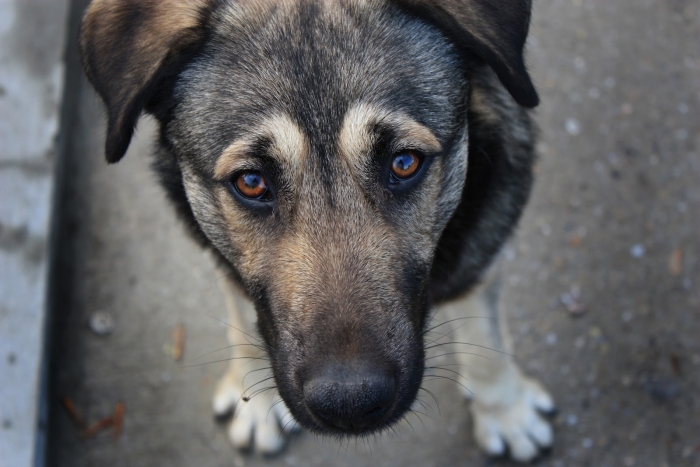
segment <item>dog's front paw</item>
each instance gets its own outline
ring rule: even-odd
[[[252,449],[264,454],[276,454],[284,447],[288,434],[296,429],[297,425],[286,406],[275,389],[264,390],[266,381],[256,385],[244,394],[239,385],[235,383],[233,372],[229,371],[220,382],[215,393],[213,404],[214,413],[219,419],[232,414],[232,418],[228,432],[229,438],[236,448],[247,450]]]
[[[488,405],[480,404],[476,402],[472,404],[475,436],[478,443],[488,454],[496,456],[503,455],[507,445],[513,458],[518,461],[525,462],[532,460],[539,454],[540,450],[551,446],[553,439],[553,433],[550,424],[540,416],[541,412],[553,412],[554,404],[551,397],[538,382],[523,377],[519,390],[514,398],[507,403]]]

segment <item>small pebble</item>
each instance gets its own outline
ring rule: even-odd
[[[677,108],[678,112],[682,114],[687,114],[689,110],[689,108],[688,104],[684,103],[680,103]]]
[[[557,335],[554,333],[548,333],[546,337],[546,342],[548,345],[552,345],[556,344],[557,340]]]
[[[644,382],[644,390],[655,402],[662,403],[668,402],[678,396],[681,393],[679,384],[673,379],[651,376],[647,376]]]
[[[548,224],[543,224],[540,228],[542,234],[546,237],[548,237],[552,232],[552,227]]]
[[[627,458],[626,456],[623,462],[626,467],[631,467],[635,465],[635,458],[631,456],[627,456]]]
[[[8,430],[12,428],[12,420],[8,419],[4,419],[2,423],[2,427],[5,429],[9,429]]]
[[[577,286],[573,286],[570,291],[565,293],[560,296],[560,301],[572,315],[580,315],[584,313],[587,309],[585,305],[581,302],[581,289]]]
[[[581,443],[582,447],[585,449],[590,449],[593,445],[594,444],[592,439],[590,438],[584,438]]]
[[[570,244],[573,248],[577,248],[580,247],[582,240],[581,236],[577,234],[573,234],[570,240]]]
[[[584,337],[577,337],[574,342],[574,346],[579,350],[584,348],[586,342]]]
[[[684,458],[688,458],[692,455],[693,451],[693,450],[692,446],[685,446],[682,452],[682,457]]]
[[[298,465],[298,461],[296,457],[292,456],[286,456],[285,458],[285,462],[287,465],[294,466]]]
[[[680,130],[676,130],[675,134],[677,139],[683,141],[687,140],[689,135],[688,131],[685,129],[678,129]]]
[[[9,365],[13,365],[16,363],[17,359],[17,358],[16,354],[11,352],[7,356],[7,362]]]
[[[615,86],[616,82],[614,77],[610,76],[608,77],[606,77],[603,83],[607,88],[612,88]]]
[[[596,100],[600,98],[601,96],[599,89],[595,87],[588,89],[588,94],[589,98]]]
[[[105,336],[110,334],[114,331],[115,325],[114,320],[111,315],[111,314],[105,311],[100,310],[95,312],[90,316],[88,324],[91,331],[100,336]]]
[[[679,201],[676,206],[677,211],[680,213],[685,213],[687,210],[687,203],[683,201]]]
[[[632,383],[632,377],[628,375],[623,375],[621,379],[621,382],[624,387],[629,387]]]
[[[632,320],[633,316],[633,312],[629,310],[627,310],[622,313],[621,318],[623,322],[629,322]]]
[[[233,462],[235,467],[245,467],[245,462],[243,458],[238,456],[236,457],[235,457]]]
[[[633,111],[633,107],[631,103],[623,103],[621,107],[621,113],[624,115],[630,115]]]
[[[643,257],[644,256],[646,251],[644,245],[640,244],[636,244],[630,248],[630,255],[634,258],[638,259]]]
[[[570,118],[565,121],[565,128],[568,134],[574,136],[580,134],[580,127],[579,123],[576,119]]]
[[[574,64],[575,68],[579,71],[584,71],[586,68],[586,63],[584,58],[579,56],[578,56],[574,58]]]
[[[578,421],[578,416],[575,414],[569,414],[566,419],[566,422],[569,426],[573,426],[577,425]]]

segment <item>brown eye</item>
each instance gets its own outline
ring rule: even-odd
[[[400,180],[404,180],[410,178],[415,175],[420,167],[421,159],[417,153],[413,151],[405,151],[395,155],[392,161],[391,173],[394,177]]]
[[[264,197],[268,191],[267,185],[264,178],[261,173],[254,171],[245,171],[238,175],[235,181],[235,185],[239,193],[245,197],[253,199],[260,199]]]

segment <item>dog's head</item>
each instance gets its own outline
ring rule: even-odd
[[[523,65],[522,50],[529,23],[529,0],[331,0],[256,1],[252,0],[94,0],[85,16],[80,43],[87,75],[107,105],[109,120],[106,150],[109,162],[119,161],[127,149],[137,119],[144,109],[161,121],[161,144],[177,159],[188,201],[203,233],[228,261],[257,309],[260,333],[267,343],[279,391],[298,421],[315,431],[358,434],[383,428],[403,415],[414,399],[423,374],[423,329],[431,299],[428,287],[436,246],[461,197],[467,172],[469,85],[471,67],[490,66],[519,104],[533,107],[538,99]]]

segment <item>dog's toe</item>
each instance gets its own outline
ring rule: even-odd
[[[518,432],[513,432],[506,434],[506,440],[509,446],[511,455],[514,460],[521,462],[527,462],[535,458],[539,452],[538,446],[529,438],[525,432],[520,431]]]
[[[556,409],[553,399],[549,394],[537,381],[531,380],[526,380],[525,383],[527,393],[536,409],[546,414],[553,413]]]
[[[492,420],[485,419],[482,417],[477,417],[475,424],[475,435],[478,443],[488,455],[496,457],[501,456],[505,453],[506,447],[497,424],[493,423]]]
[[[214,396],[212,406],[215,417],[222,418],[231,414],[237,402],[241,398],[241,393],[234,381],[232,372],[227,372],[217,386]]]
[[[259,423],[255,429],[255,446],[257,451],[266,454],[276,454],[284,447],[286,439],[283,435],[276,419],[274,424],[264,423]]]
[[[537,444],[540,448],[547,448],[551,446],[553,442],[553,430],[549,423],[543,420],[536,415],[530,425],[529,435]]]
[[[231,442],[237,449],[250,449],[252,446],[253,437],[254,421],[248,417],[238,415],[231,422],[228,434]]]

